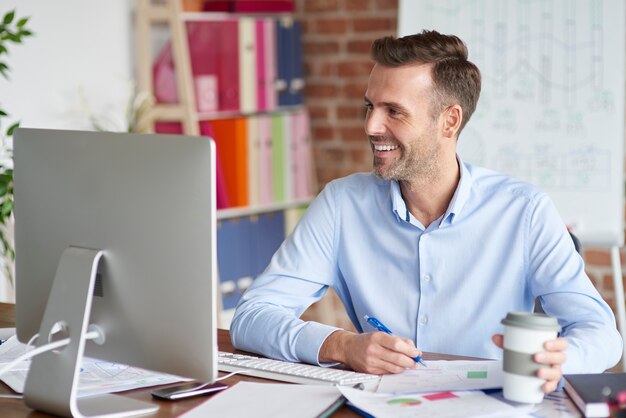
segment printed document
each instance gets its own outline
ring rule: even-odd
[[[481,391],[453,391],[397,395],[366,392],[347,387],[339,387],[339,389],[352,405],[370,415],[380,418],[412,418],[427,417],[450,418],[462,417],[467,418],[472,417],[509,418],[527,414],[532,405],[519,408],[515,407],[485,394]],[[432,361],[428,361],[429,368]]]
[[[377,392],[392,393],[411,393],[422,392],[487,389],[501,388],[503,383],[502,362],[493,360],[479,361],[451,360],[453,361],[440,360],[436,361],[428,361],[428,367],[417,366],[413,369],[408,369],[401,373],[382,376]]]
[[[78,397],[117,392],[139,388],[153,386],[182,381],[191,380],[172,375],[154,372],[130,366],[84,357],[81,368],[78,392]],[[26,360],[17,364],[11,370],[0,376],[1,380],[17,393],[23,393],[26,379],[30,365],[30,360]],[[26,352],[26,345],[20,343],[14,335],[0,346],[0,368],[17,358]]]

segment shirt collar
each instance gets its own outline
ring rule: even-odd
[[[469,197],[473,181],[471,174],[466,165],[457,154],[456,158],[460,168],[460,180],[446,212],[441,219],[440,226],[453,223],[458,216]],[[409,223],[412,217],[406,204],[403,199],[398,181],[394,180],[390,182],[390,190],[392,202],[392,209],[398,219]]]

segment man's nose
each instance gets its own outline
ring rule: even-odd
[[[385,130],[384,120],[381,110],[372,109],[367,112],[365,120],[365,131],[368,136],[376,136],[384,134]]]

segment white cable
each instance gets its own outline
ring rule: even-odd
[[[45,352],[60,348],[65,346],[69,344],[70,340],[71,339],[68,338],[50,343],[36,348],[23,354],[15,359],[0,370],[0,376],[7,372],[19,363],[30,358]]]
[[[257,370],[251,369],[244,369],[242,370],[238,370],[230,373],[226,375],[219,378],[215,379],[216,382],[219,381],[226,379],[233,376],[233,375],[240,374],[253,373]],[[204,385],[203,386],[210,384],[208,383]]]
[[[20,399],[24,398],[23,397],[22,395],[16,394],[0,394],[0,399],[3,398]]]
[[[40,335],[37,333],[35,333],[27,343],[25,348],[26,352],[38,337]]]
[[[189,389],[183,391],[179,391],[176,393],[184,393],[199,390],[214,383],[228,378],[231,377],[236,374],[247,373],[251,372],[253,370],[239,370],[230,373],[224,376],[218,378],[213,382],[207,382],[198,386],[193,387]]]
[[[16,365],[21,362],[37,355],[69,345],[70,341],[70,338],[66,338],[61,340],[56,341],[37,347],[32,350],[25,353],[15,359],[3,367],[0,371],[0,376],[2,375],[11,369]],[[85,339],[88,340],[95,339],[101,336],[101,333],[97,331],[92,331],[85,334]]]

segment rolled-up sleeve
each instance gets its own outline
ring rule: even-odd
[[[585,373],[602,372],[616,364],[622,355],[623,340],[616,328],[615,318],[610,308],[602,298],[585,272],[583,258],[578,255],[555,207],[545,195],[538,203],[529,224],[529,255],[531,286],[534,295],[539,296],[544,310],[547,314],[557,318],[562,328],[561,336],[568,340],[567,360],[563,366],[564,373]]]
[[[332,182],[320,194],[313,202],[290,236],[285,241],[273,257],[267,269],[255,281],[243,296],[238,305],[230,328],[233,345],[237,348],[273,358],[317,364],[319,349],[327,337],[338,328],[314,322],[301,321],[300,316],[309,306],[320,299],[333,284],[336,276],[335,234],[336,222],[340,221],[336,209]]]

